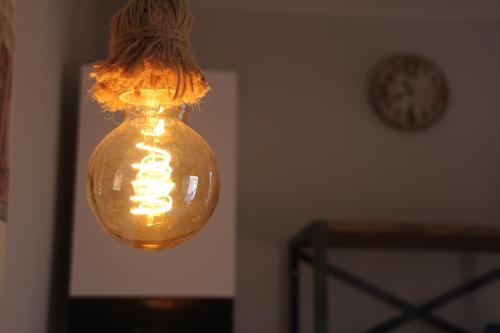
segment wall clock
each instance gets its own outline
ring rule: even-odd
[[[426,128],[437,122],[445,112],[448,96],[445,78],[439,69],[427,59],[412,55],[399,55],[384,60],[377,65],[371,78],[370,87],[371,101],[376,112],[383,121],[392,126],[399,129],[413,131]]]

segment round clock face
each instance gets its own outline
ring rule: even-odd
[[[387,123],[400,129],[409,130],[416,130],[428,127],[436,122],[444,113],[447,102],[447,91],[445,79],[439,69],[426,59],[415,56],[397,56],[386,60],[377,65],[372,78],[371,87],[371,97],[373,105],[378,115]]]

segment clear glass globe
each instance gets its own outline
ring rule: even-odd
[[[153,106],[138,112],[127,113],[123,122],[98,145],[89,162],[87,182],[87,195],[92,210],[103,229],[116,239],[129,246],[147,250],[156,250],[173,247],[189,239],[203,228],[214,211],[219,197],[220,181],[217,163],[210,147],[197,133],[179,119],[180,109],[157,108]]]

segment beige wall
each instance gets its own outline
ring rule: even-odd
[[[63,71],[68,55],[71,51],[67,44],[69,35],[72,30],[72,2],[65,0],[14,0],[15,16],[15,44],[13,99],[11,122],[11,172],[9,202],[9,222],[7,226],[7,239],[5,289],[5,298],[3,304],[3,314],[0,326],[1,333],[41,333],[46,331],[49,296],[49,283],[51,267],[51,251],[55,212],[55,191],[57,172],[57,157]]]
[[[231,11],[203,11],[198,18],[199,23],[195,38],[196,51],[206,68],[236,69],[240,78],[239,123],[239,216],[236,324],[237,332],[286,332],[285,248],[290,236],[311,220],[318,218],[349,220],[413,221],[482,223],[499,223],[500,213],[500,145],[498,88],[500,84],[500,46],[498,39],[500,20],[401,18],[307,15],[278,13]],[[446,73],[451,94],[448,112],[442,121],[430,130],[414,134],[395,131],[380,122],[370,107],[366,92],[368,74],[379,59],[398,52],[423,54],[433,61]],[[417,303],[487,268],[491,261],[477,261],[472,257],[438,254],[422,254],[334,253],[333,258],[344,267],[350,268]],[[384,307],[339,284],[332,284],[332,332],[343,333],[357,332],[395,313],[393,309]],[[498,303],[490,295],[500,293],[498,286],[481,292],[475,299],[446,308],[445,315],[478,333],[488,320],[500,319]],[[418,325],[400,332],[436,332]]]
[[[323,14],[314,7],[303,8],[297,0],[292,7],[278,0],[258,7],[241,1],[227,3],[214,10],[205,9],[216,2],[194,2],[204,9],[198,11],[195,46],[204,68],[237,70],[240,79],[238,136],[239,174],[236,332],[286,332],[286,244],[291,235],[315,218],[479,223],[497,223],[500,216],[499,142],[500,100],[496,97],[500,79],[500,46],[497,42],[500,18],[497,5],[492,2],[463,1],[452,11],[433,11],[429,0],[418,11],[391,0],[379,8],[352,5],[346,2],[336,2]],[[446,73],[451,93],[449,109],[443,120],[430,130],[415,134],[397,132],[381,123],[371,109],[366,91],[368,74],[378,60],[396,52],[423,54],[433,61]],[[337,252],[331,259],[416,302],[424,300],[490,267],[495,257],[478,260],[474,257],[451,254],[400,254]],[[394,309],[386,308],[336,282],[331,289],[333,331],[340,333],[356,332],[395,313]],[[106,39],[103,28],[122,1],[87,1],[82,17],[93,17],[97,23],[82,30],[82,58],[89,62],[104,54]],[[446,316],[469,327],[473,331],[480,331],[487,321],[500,318],[500,312],[492,296],[500,292],[493,287],[464,302],[455,304],[444,311]],[[401,332],[435,332],[417,324]],[[304,303],[310,302],[310,293],[304,291]],[[305,311],[310,319],[310,308],[305,304]]]
[[[405,220],[445,222],[496,222],[500,216],[499,112],[498,90],[500,77],[497,7],[486,6],[486,1],[470,1],[463,13],[444,19],[430,9],[409,19],[397,12],[389,18],[383,15],[384,8],[364,16],[351,12],[327,16],[318,11],[315,15],[232,11],[201,11],[195,38],[197,51],[205,68],[237,70],[240,79],[239,122],[239,166],[238,249],[236,323],[237,332],[286,332],[285,246],[289,237],[309,220],[319,217],[346,219]],[[46,321],[51,231],[53,220],[56,142],[59,106],[61,63],[65,57],[64,40],[73,19],[66,9],[69,0],[15,0],[17,40],[16,76],[14,84],[11,215],[8,235],[5,317],[1,323],[2,333],[43,333]],[[400,51],[424,54],[437,63],[448,76],[452,97],[448,114],[435,128],[419,134],[409,135],[391,130],[380,123],[371,110],[365,93],[367,73],[381,56]],[[440,254],[400,255],[337,253],[335,260],[412,299],[421,300],[485,268],[488,261]],[[93,61],[104,54],[106,42],[104,30],[111,14],[123,1],[85,1],[79,12],[79,39],[81,61]],[[338,284],[332,291],[335,332],[351,333],[392,313],[391,309],[381,308]],[[488,318],[500,318],[496,297],[500,290],[491,287],[468,303],[449,308],[448,315],[478,331]],[[482,6],[489,15],[468,17],[470,3]],[[424,331],[420,326],[408,331]],[[357,314],[360,308],[367,319]]]

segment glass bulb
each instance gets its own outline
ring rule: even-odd
[[[163,97],[151,91],[143,91],[140,98],[132,94],[124,94],[120,98],[137,107],[133,112],[127,112],[124,121],[99,144],[89,162],[87,182],[87,194],[90,205],[98,221],[104,230],[120,241],[132,247],[148,250],[156,250],[173,247],[187,240],[197,233],[207,222],[214,210],[218,201],[220,181],[217,164],[211,149],[201,136],[181,121],[183,109],[160,105]]]

